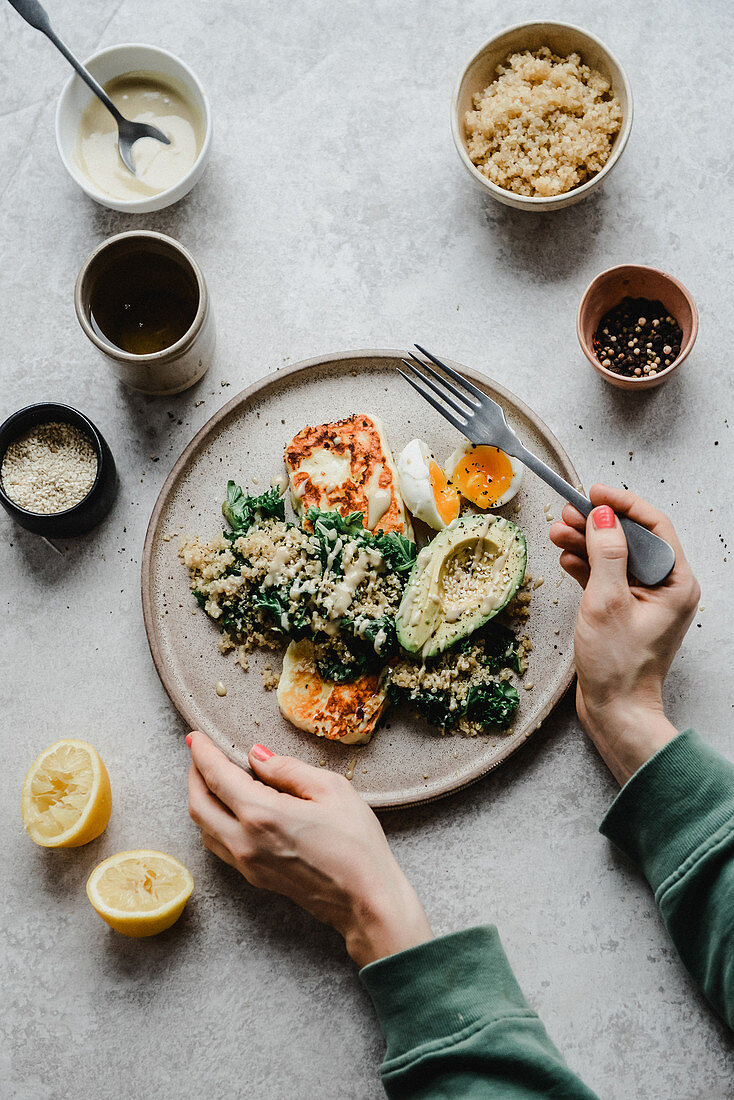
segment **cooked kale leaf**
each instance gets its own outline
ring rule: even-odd
[[[371,619],[361,616],[356,619],[345,618],[341,620],[340,627],[343,632],[350,635],[356,639],[364,641],[375,653],[379,652],[380,658],[384,659],[396,649],[396,632],[395,619],[386,615]],[[384,636],[380,641],[379,651],[375,650],[375,643],[381,631]]]
[[[288,603],[275,588],[261,588],[253,593],[252,601],[255,607],[267,613],[276,629],[283,630],[288,630]]]
[[[312,505],[307,511],[307,519],[311,522],[314,533],[320,542],[320,557],[322,566],[325,571],[328,567],[333,573],[341,568],[341,550],[334,549],[338,537],[356,537],[363,531],[362,524],[362,513],[358,512],[351,513],[344,517],[336,511],[323,511]]]
[[[378,532],[374,537],[375,546],[382,554],[389,568],[395,572],[403,572],[411,570],[415,562],[417,554],[417,548],[415,542],[396,532]]]
[[[285,519],[284,502],[277,488],[272,488],[260,496],[247,495],[233,480],[227,482],[227,498],[222,506],[222,512],[232,529],[232,536],[236,538],[245,534],[256,521],[269,518]]]
[[[399,686],[393,683],[389,685],[389,697],[393,702],[406,704],[432,724],[444,729],[455,726],[462,717],[484,726],[498,726],[505,729],[511,722],[519,705],[519,697],[516,689],[508,683],[494,681],[490,683],[477,685],[470,689],[464,706],[450,707],[451,695],[444,690],[424,691]]]
[[[369,670],[367,654],[359,654],[352,663],[346,663],[339,661],[325,661],[317,660],[316,665],[319,675],[324,679],[340,683],[349,682],[357,679]]]
[[[389,697],[394,703],[403,703],[409,706],[430,723],[444,729],[456,723],[462,712],[456,708],[452,711],[450,707],[450,694],[445,691],[422,691],[399,686],[391,682],[388,689]]]
[[[227,632],[233,638],[246,634],[248,629],[246,625],[244,616],[246,613],[238,606],[225,608],[221,617],[216,620],[221,630]]]
[[[311,632],[311,621],[307,610],[299,607],[294,613],[290,609],[288,595],[273,587],[261,587],[252,594],[252,602],[254,606],[264,612],[272,629],[277,633],[285,633],[297,641]]]
[[[343,618],[340,622],[340,631],[343,639],[348,638],[347,646],[349,658],[345,660],[332,659],[325,657],[316,660],[317,669],[322,677],[340,683],[354,680],[366,673],[378,670],[384,666],[386,659],[396,647],[396,634],[394,618],[387,616],[371,619],[365,616],[361,616],[356,619]],[[379,653],[375,648],[375,643],[381,631],[383,636],[380,640]]]
[[[495,725],[501,728],[507,728],[516,713],[519,703],[519,696],[516,688],[507,682],[501,681],[473,686],[468,693],[464,713],[469,720],[484,725]]]
[[[415,562],[417,551],[415,543],[401,534],[394,532],[378,532],[374,534],[363,526],[363,512],[354,512],[342,517],[338,512],[321,510],[312,505],[307,511],[307,517],[321,543],[322,549],[322,564],[326,564],[327,557],[332,556],[332,566],[340,562],[342,556],[333,554],[333,545],[339,535],[355,539],[365,547],[377,549],[381,553],[386,565],[390,571],[397,572],[409,571]]]
[[[491,671],[498,671],[503,668],[510,668],[519,673],[521,672],[519,647],[517,639],[513,631],[503,625],[494,623],[483,635],[483,661]]]
[[[306,610],[300,608],[290,616],[290,624],[289,631],[294,640],[298,640],[310,634],[312,629],[311,618],[309,614]]]
[[[431,723],[445,729],[453,723],[453,713],[450,708],[450,697],[448,692],[441,691],[418,693],[415,698],[411,698],[411,702],[421,716]]]
[[[522,673],[519,644],[513,630],[493,620],[483,628],[466,636],[458,642],[455,648],[457,653],[469,652],[475,645],[481,650],[480,659],[492,672],[497,672],[504,668],[510,668],[519,673]]]
[[[310,506],[307,511],[307,519],[311,523],[316,534],[320,537],[327,536],[327,532],[332,531],[339,535],[354,537],[364,532],[363,521],[363,514],[359,512],[353,512],[343,517],[338,511],[324,511],[314,506]]]

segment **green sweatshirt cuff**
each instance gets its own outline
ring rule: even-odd
[[[638,770],[621,790],[601,824],[600,831],[639,865],[655,892],[673,874],[678,871],[701,845],[710,841],[716,832],[734,817],[734,765],[703,743],[693,730],[687,730],[668,743]]]
[[[511,1016],[536,1017],[525,1000],[504,953],[496,927],[482,926],[445,936],[369,964],[360,971],[360,978],[371,996],[387,1045],[386,1062],[421,1045],[463,1033],[467,1034],[479,1024]]]

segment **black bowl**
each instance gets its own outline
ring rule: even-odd
[[[97,472],[95,480],[87,495],[77,504],[63,511],[43,514],[29,511],[20,506],[7,495],[0,479],[0,503],[18,524],[31,532],[48,537],[66,538],[83,534],[97,526],[109,511],[115,498],[118,482],[116,466],[108,444],[93,423],[80,412],[68,406],[51,402],[45,402],[28,406],[12,414],[0,427],[0,466],[7,448],[11,442],[38,424],[59,421],[75,426],[91,440],[97,455]]]

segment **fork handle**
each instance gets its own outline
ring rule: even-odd
[[[659,584],[669,575],[675,564],[675,552],[669,544],[651,531],[627,517],[619,517],[627,541],[630,571],[643,585],[652,586]],[[536,456],[520,445],[512,450],[515,456],[586,517],[594,507],[589,499]]]

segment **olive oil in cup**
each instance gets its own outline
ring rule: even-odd
[[[142,250],[125,254],[99,271],[90,286],[89,305],[89,321],[97,337],[121,351],[136,355],[147,355],[166,350],[183,338],[193,324],[199,304],[199,294],[195,278],[176,261],[164,253],[157,254]]]
[[[139,392],[162,395],[180,392],[191,386],[205,374],[211,362],[215,342],[214,324],[204,277],[194,259],[180,243],[162,234],[145,231],[118,234],[104,242],[88,257],[77,278],[75,297],[77,317],[84,332],[106,358],[121,381]]]

